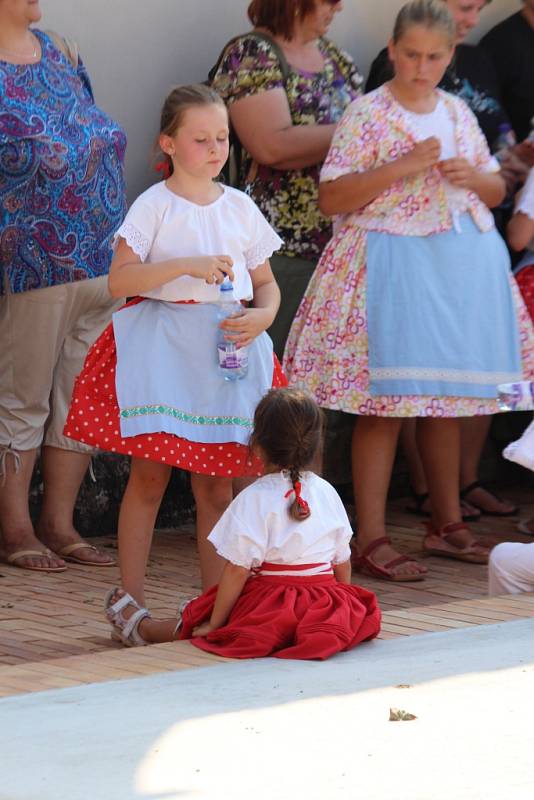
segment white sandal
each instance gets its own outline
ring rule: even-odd
[[[141,646],[145,646],[149,644],[139,633],[138,628],[141,621],[146,618],[150,618],[151,615],[147,608],[140,606],[137,602],[129,593],[125,592],[115,603],[111,603],[112,597],[120,590],[116,587],[108,592],[106,596],[104,607],[106,617],[113,629],[112,639],[119,642],[128,647]],[[129,605],[135,606],[136,610],[128,619],[121,613]]]

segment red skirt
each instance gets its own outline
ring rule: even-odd
[[[247,446],[234,442],[220,444],[200,443],[163,432],[139,435],[132,437],[122,437],[120,431],[120,419],[115,387],[115,375],[117,359],[116,347],[112,323],[110,323],[88,352],[83,369],[75,382],[71,404],[64,429],[65,436],[106,451],[155,461],[196,473],[227,478],[263,475],[263,466],[260,460],[252,455]],[[286,386],[287,382],[278,359],[274,354],[273,389]],[[143,298],[137,298],[128,305],[142,302]]]
[[[227,658],[243,658],[272,657],[292,659],[325,659],[337,653],[351,649],[361,642],[375,638],[380,630],[381,614],[375,594],[358,586],[341,584],[331,574],[306,576],[265,576],[251,577],[247,582],[231,613],[227,624],[203,637],[192,638],[193,629],[209,619],[213,610],[217,587],[213,587],[206,593],[188,603],[183,612],[179,639],[191,639],[191,643],[199,649]]]
[[[524,302],[532,320],[534,323],[534,264],[526,264],[516,275],[516,281],[518,285]]]

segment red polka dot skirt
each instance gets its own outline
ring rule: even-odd
[[[212,444],[195,442],[164,432],[138,435],[133,437],[121,437],[119,415],[115,386],[116,350],[113,328],[111,322],[89,351],[82,371],[76,380],[70,409],[64,429],[65,436],[106,451],[156,461],[196,473],[214,476],[237,477],[262,475],[263,469],[260,460],[253,456],[247,446],[234,442]],[[278,359],[274,354],[273,388],[280,388],[288,384]],[[142,302],[137,299],[131,303]]]

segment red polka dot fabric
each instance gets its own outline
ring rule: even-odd
[[[531,264],[522,268],[516,276],[516,280],[529,314],[534,323],[534,264]]]
[[[106,451],[156,461],[196,473],[214,476],[237,477],[261,475],[263,471],[261,461],[252,455],[247,446],[233,442],[218,444],[197,443],[168,433],[155,433],[123,438],[120,433],[119,414],[115,388],[116,350],[112,324],[110,324],[89,351],[82,371],[75,383],[71,405],[64,430],[66,436]],[[288,384],[278,360],[274,354],[273,388],[280,388]],[[143,300],[135,299],[132,304]]]

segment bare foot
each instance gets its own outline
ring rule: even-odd
[[[464,494],[464,499],[466,500],[483,514],[502,516],[512,516],[519,511],[514,504],[495,495],[480,485],[475,487],[470,491]]]
[[[112,566],[116,564],[115,559],[107,553],[97,548],[85,541],[73,527],[65,531],[55,530],[53,526],[39,521],[37,528],[37,533],[39,538],[47,547],[56,552],[63,554],[66,559],[81,564],[97,566]],[[86,546],[77,548],[69,553],[68,549],[71,545],[82,544]]]
[[[6,560],[15,553],[21,551],[35,551],[35,555],[33,554],[22,555],[10,562],[12,566],[32,570],[46,570],[63,571],[67,568],[65,561],[45,546],[36,537],[33,532],[28,531],[14,541],[11,537],[7,542],[4,535],[3,550]]]

